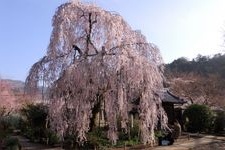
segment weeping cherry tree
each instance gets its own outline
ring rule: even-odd
[[[26,80],[27,91],[31,92],[42,83],[48,89],[47,98],[50,108],[50,122],[51,126],[62,138],[67,134],[71,134],[75,135],[78,143],[86,141],[86,134],[90,129],[90,121],[93,116],[92,110],[99,102],[104,103],[104,107],[105,115],[108,127],[108,138],[115,144],[118,138],[118,131],[117,121],[120,116],[122,128],[127,129],[129,117],[128,115],[132,108],[131,103],[134,99],[139,99],[138,110],[141,141],[145,144],[154,142],[154,130],[160,120],[162,127],[166,127],[167,118],[161,104],[161,96],[160,92],[163,87],[163,79],[161,66],[162,60],[159,50],[156,46],[147,42],[145,37],[138,31],[134,31],[123,19],[119,14],[103,10],[93,4],[83,3],[75,1],[66,3],[59,6],[53,18],[53,28],[46,56],[33,65]]]

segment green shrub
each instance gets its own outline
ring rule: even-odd
[[[138,119],[134,119],[133,122],[133,128],[130,129],[130,134],[131,138],[129,139],[134,139],[138,141],[139,139],[138,140],[139,136],[138,138],[139,134],[139,129],[140,131],[139,126],[138,120],[139,121]]]
[[[48,110],[47,106],[46,106],[42,104],[29,104],[27,105],[21,109],[21,113],[25,118],[27,122],[28,122],[31,127],[44,127],[46,124],[46,119],[48,114]]]
[[[208,132],[209,131],[211,126],[212,126],[213,120],[213,114],[209,107],[205,106],[207,105],[202,105],[194,104],[190,106],[184,111],[184,118],[185,126],[188,132],[200,132],[204,131]]]
[[[154,131],[155,135],[156,138],[164,137],[165,135],[165,133],[161,130],[156,130]]]
[[[49,129],[46,130],[46,134],[45,137],[46,135],[46,140],[49,140],[45,142],[48,144],[49,145],[54,145],[59,143],[60,141],[59,137],[55,134],[57,133],[55,133]]]
[[[13,131],[9,121],[8,118],[8,116],[4,116],[0,117],[0,142],[11,133],[13,132],[11,131]]]
[[[107,136],[106,133],[108,132],[103,129],[105,128],[96,128],[96,129],[91,132],[90,131],[87,135],[88,141],[85,145],[87,149],[88,148],[91,149],[89,148],[105,149],[105,147],[111,146],[110,145],[110,143],[108,139],[107,140]]]
[[[46,139],[48,135],[47,136],[47,132],[48,128],[46,120],[47,121],[48,110],[47,106],[46,106],[42,104],[29,104],[27,105],[21,109],[21,114],[23,118],[23,121],[20,121],[20,125],[23,125],[21,129],[27,137],[28,138],[33,141],[44,142],[43,139]]]
[[[21,148],[18,138],[14,137],[9,137],[4,140],[4,144],[6,148],[6,150],[17,150],[21,149]]]
[[[225,112],[223,111],[218,111],[216,114],[214,125],[214,132],[217,133],[224,132],[225,130]]]
[[[21,117],[17,114],[12,114],[14,115],[11,115],[8,117],[8,121],[10,125],[13,129],[19,129],[20,127]]]

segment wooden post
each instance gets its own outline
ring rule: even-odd
[[[134,126],[134,119],[133,114],[129,115],[131,116],[131,128],[135,127]]]

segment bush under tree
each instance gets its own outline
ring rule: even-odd
[[[194,105],[190,105],[184,112],[184,118],[185,126],[188,132],[203,132],[203,131],[207,132],[211,129],[213,122],[213,114],[209,107],[205,105],[193,104]]]
[[[21,110],[21,114],[23,119],[21,121],[21,125],[23,133],[30,139],[34,141],[43,142],[49,144],[56,144],[58,141],[58,139],[56,135],[50,130],[49,125],[47,120],[48,112],[48,107],[42,104],[26,104]]]
[[[220,111],[216,112],[216,115],[214,125],[214,132],[217,133],[223,133],[225,130],[225,112],[223,111]]]

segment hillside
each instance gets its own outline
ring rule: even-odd
[[[191,60],[191,61],[183,57],[173,61],[172,63],[166,65],[165,74],[167,81],[168,81],[170,90],[179,95],[188,99],[193,103],[197,103],[206,104],[212,106],[216,106],[225,107],[224,97],[225,95],[225,54],[217,54],[212,57],[198,55],[195,59]]]
[[[3,106],[4,107],[10,110],[11,109],[16,109],[20,107],[25,103],[30,102],[38,102],[42,98],[41,92],[42,90],[40,86],[39,89],[36,93],[31,94],[33,95],[27,95],[24,91],[25,85],[26,84],[22,81],[7,79],[0,79],[0,110]]]
[[[207,76],[212,75],[216,75],[220,77],[221,78],[225,78],[225,55],[223,54],[217,54],[212,57],[199,55],[194,59],[190,61],[184,57],[179,58],[175,60],[171,63],[166,65],[165,75],[168,77],[169,76],[178,76],[181,74],[189,74],[191,73],[196,74],[207,77]]]
[[[9,85],[15,94],[16,93],[24,93],[24,89],[25,83],[22,81],[17,80],[5,79],[1,79],[4,81],[9,84]]]

